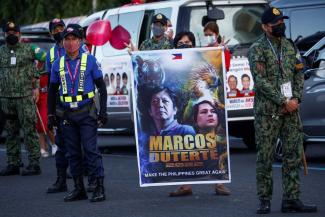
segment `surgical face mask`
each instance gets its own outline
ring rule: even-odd
[[[64,40],[63,43],[64,49],[65,49],[67,53],[73,53],[77,51],[78,49],[79,51],[80,44],[80,40]]]
[[[153,25],[152,28],[153,35],[156,37],[162,36],[164,33],[164,28],[160,26]]]
[[[280,23],[280,24],[273,26],[272,27],[272,35],[275,37],[281,37],[285,36],[285,33],[286,27],[284,23]]]
[[[6,42],[10,45],[16,45],[18,43],[19,39],[16,35],[12,34],[8,34],[10,35],[6,36],[5,41],[6,39]]]
[[[208,45],[211,45],[216,43],[217,41],[217,37],[213,35],[211,36],[205,36],[205,39]]]
[[[58,33],[53,34],[53,37],[57,43],[61,42],[63,38],[62,37],[62,32],[58,32]]]

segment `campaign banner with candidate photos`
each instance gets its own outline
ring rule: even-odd
[[[130,97],[130,92],[131,82],[130,75],[132,72],[132,67],[131,62],[129,56],[120,56],[108,59],[104,59],[102,63],[102,69],[104,80],[106,86],[107,92],[107,107],[108,112],[126,112],[131,110]]]
[[[146,51],[132,53],[132,63],[134,72],[133,101],[135,125],[140,186],[155,186],[185,184],[214,183],[229,183],[231,178],[230,174],[229,153],[227,130],[227,115],[225,111],[225,89],[223,79],[225,75],[224,64],[224,54],[222,48],[195,48],[193,49]]]
[[[252,109],[254,104],[254,92],[253,88],[254,84],[251,73],[247,57],[232,57],[229,70],[226,74],[227,76],[227,83],[226,87],[227,91],[227,110],[235,110],[248,109]]]

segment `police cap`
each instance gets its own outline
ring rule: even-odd
[[[82,39],[83,35],[82,30],[81,32],[82,27],[81,29],[78,27],[81,27],[77,24],[69,24],[63,32],[63,38],[67,37],[70,34],[72,34],[78,38]]]
[[[20,26],[16,24],[13,22],[7,22],[3,29],[5,33],[6,32],[11,31],[20,32]]]
[[[261,20],[263,24],[267,24],[269,23],[273,24],[282,19],[286,19],[290,18],[287,16],[283,16],[283,14],[278,8],[272,7],[265,10],[262,15]]]
[[[54,18],[54,19],[50,21],[49,26],[49,30],[51,33],[53,29],[57,26],[64,26],[65,28],[65,24],[63,20],[58,18]]]
[[[152,23],[154,23],[159,22],[165,26],[167,26],[167,21],[168,21],[167,17],[163,14],[161,13],[159,13],[155,15],[154,16]]]

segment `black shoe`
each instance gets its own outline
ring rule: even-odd
[[[24,176],[28,176],[39,175],[41,174],[41,170],[39,166],[40,165],[30,165],[28,166],[24,169],[22,170],[21,175]]]
[[[66,176],[66,170],[58,169],[57,172],[57,179],[55,183],[47,189],[47,193],[54,193],[65,192],[67,191]]]
[[[260,200],[260,203],[258,208],[256,212],[258,214],[266,214],[270,213],[271,209],[271,205],[270,200]]]
[[[88,197],[84,187],[83,178],[83,176],[79,176],[81,177],[74,177],[75,189],[66,196],[64,197],[64,201],[67,202],[77,201],[80,200],[84,200],[88,199]]]
[[[7,167],[2,170],[1,169],[0,176],[8,176],[15,175],[19,175],[20,171],[19,166],[15,166],[10,164],[8,165],[7,166]]]
[[[294,200],[283,200],[282,203],[281,211],[284,213],[296,213],[294,212],[302,213],[306,213],[317,212],[317,206],[312,204],[305,204],[301,201],[298,199]]]
[[[94,191],[96,187],[96,178],[95,178],[88,176],[88,185],[86,190],[88,191],[86,192],[94,192]]]
[[[104,181],[103,177],[101,177],[96,179],[96,186],[93,193],[92,198],[91,197],[90,202],[95,202],[104,201],[106,199],[105,194],[105,190],[103,184],[103,179]]]

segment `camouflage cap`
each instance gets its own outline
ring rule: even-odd
[[[164,14],[160,13],[159,13],[155,15],[154,16],[152,23],[154,23],[159,22],[165,26],[167,26],[168,19],[167,18]]]
[[[4,32],[12,31],[19,32],[20,32],[20,26],[16,24],[13,22],[7,22],[3,30],[4,30]]]
[[[278,8],[272,7],[265,10],[262,15],[261,20],[263,24],[267,24],[269,23],[273,24],[282,19],[286,19],[290,18],[287,16],[283,16],[283,14]]]

